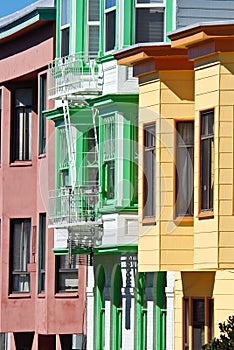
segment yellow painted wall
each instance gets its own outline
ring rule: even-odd
[[[193,228],[191,224],[185,225],[174,221],[174,166],[175,120],[193,120],[194,116],[194,86],[193,71],[183,71],[179,73],[176,71],[163,71],[158,76],[143,78],[145,79],[140,81],[139,92],[139,143],[143,146],[143,127],[145,123],[154,121],[156,124],[156,158],[157,162],[156,175],[156,225],[143,225],[141,216],[142,210],[142,184],[143,174],[141,166],[139,168],[139,211],[140,215],[139,224],[139,271],[168,270],[191,270],[193,267]],[[139,164],[142,164],[142,150],[139,153]]]

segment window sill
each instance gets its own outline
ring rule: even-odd
[[[199,220],[202,219],[212,219],[214,218],[214,214],[213,211],[207,211],[209,212],[205,211],[207,212],[200,212],[197,216],[197,217]]]
[[[14,161],[16,162],[10,163],[10,167],[21,167],[32,166],[32,161]]]
[[[37,296],[39,297],[37,298],[44,299],[45,299],[45,293],[44,292],[40,292]]]
[[[150,217],[148,218],[143,218],[142,223],[144,225],[156,225],[156,218],[154,217]]]
[[[174,220],[175,225],[180,226],[193,226],[194,222],[194,217],[176,217]]]
[[[79,298],[79,296],[78,292],[65,292],[63,293],[57,293],[55,294],[55,298]]]
[[[27,298],[31,298],[31,294],[26,292],[27,293],[21,292],[16,292],[18,293],[9,294],[8,297],[10,299],[18,299]]]
[[[41,159],[46,158],[46,153],[43,153],[38,155],[38,159]]]

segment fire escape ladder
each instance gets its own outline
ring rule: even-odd
[[[76,139],[75,141],[76,136],[72,131],[71,124],[69,107],[68,102],[65,98],[63,102],[64,121],[66,140],[67,144],[68,154],[70,166],[70,173],[71,183],[72,193],[73,193],[75,188],[76,182],[76,149],[75,144],[76,146]]]

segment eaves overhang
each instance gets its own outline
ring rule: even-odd
[[[6,40],[10,40],[10,39],[19,35],[22,35],[22,31],[28,31],[36,28],[40,26],[45,21],[55,21],[56,17],[56,11],[55,7],[40,7],[42,8],[37,8],[26,14],[15,18],[12,21],[6,22],[4,20],[2,25],[0,19],[0,41],[2,42]]]
[[[204,22],[189,26],[183,28],[172,32],[168,34],[171,41],[171,48],[177,48],[185,49],[187,48],[208,40],[215,39],[234,38],[234,21],[232,20],[230,21]]]
[[[158,71],[163,70],[174,70],[183,69],[188,70],[193,69],[193,62],[189,62],[187,56],[187,49],[176,48],[172,48],[170,44],[164,43],[139,44],[117,52],[114,55],[119,65],[133,66],[133,76],[138,77]]]

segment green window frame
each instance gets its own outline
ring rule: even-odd
[[[39,246],[38,253],[38,293],[42,293],[45,292],[45,286],[46,266],[46,213],[40,213],[39,216],[39,243],[38,248]]]
[[[103,118],[103,143],[102,147],[103,159],[103,185],[104,189],[103,193],[105,201],[109,202],[115,199],[116,169],[116,132],[115,113],[110,115]]]
[[[47,90],[47,75],[45,74],[41,74],[39,80],[39,89],[40,93],[39,100],[39,154],[42,154],[46,152],[46,118],[44,114],[42,112],[46,110]]]

